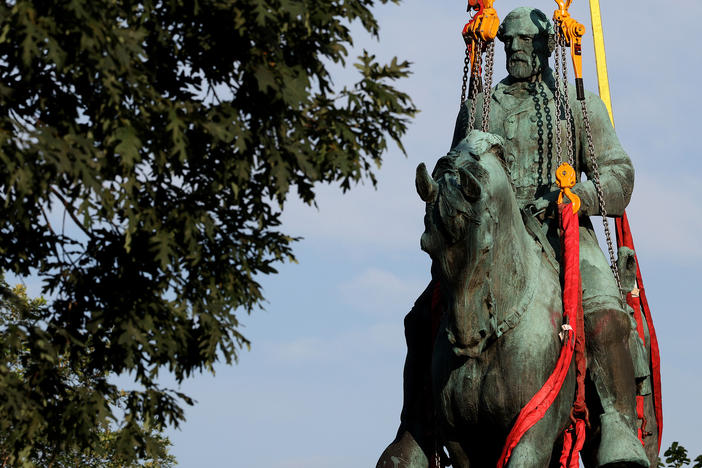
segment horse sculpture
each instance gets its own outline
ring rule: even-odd
[[[431,443],[437,440],[448,449],[452,465],[458,468],[495,466],[512,425],[521,409],[539,389],[555,366],[561,346],[562,304],[558,269],[525,227],[510,179],[501,160],[502,146],[500,136],[474,131],[450,153],[438,161],[432,178],[422,163],[418,168],[416,182],[420,197],[426,202],[425,228],[420,245],[432,258],[432,275],[438,282],[445,312],[439,322],[429,365],[411,372],[417,380],[427,379],[424,395],[406,395],[402,426],[395,441],[386,451],[377,466],[427,467],[429,462],[418,452],[432,453]],[[569,422],[575,382],[572,368],[559,395],[545,417],[529,431],[512,453],[510,467],[548,467],[557,440]],[[411,402],[428,401],[433,401],[434,421],[428,420],[427,409]],[[420,427],[427,424],[439,431],[428,437]],[[406,389],[408,366],[416,366],[409,353],[405,369]],[[407,464],[394,461],[408,459]]]
[[[439,159],[431,177],[422,163],[417,169],[416,186],[421,199],[426,202],[425,231],[421,238],[421,248],[431,256],[433,281],[417,302],[405,321],[408,350],[404,373],[404,403],[398,435],[379,459],[377,467],[436,467],[450,463],[455,468],[495,467],[508,434],[520,411],[547,380],[557,361],[562,345],[563,312],[559,268],[554,250],[539,232],[540,224],[524,216],[518,205],[512,184],[502,159],[503,146],[500,136],[474,131],[445,157]],[[545,416],[527,432],[512,452],[508,466],[538,468],[558,466],[563,433],[569,424],[575,388],[575,372],[572,364],[560,392]],[[597,440],[597,426],[593,421],[592,439]],[[585,466],[594,466],[584,452]],[[450,461],[446,459],[442,446],[448,449]],[[438,308],[444,310],[442,314],[431,313]],[[592,454],[592,443],[585,449]],[[631,272],[631,260],[625,271]],[[433,459],[440,452],[442,460]],[[653,416],[649,403],[647,413]]]

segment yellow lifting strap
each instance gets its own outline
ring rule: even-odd
[[[590,0],[590,6],[593,36],[597,71],[599,92],[601,98],[607,108],[612,125],[614,126],[614,123],[610,90],[604,41],[604,37],[602,23],[599,0]]]

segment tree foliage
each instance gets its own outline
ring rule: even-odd
[[[145,426],[129,427],[103,420],[85,428],[96,442],[90,447],[69,440],[60,441],[48,439],[47,435],[52,429],[44,426],[49,422],[33,420],[32,415],[37,405],[48,400],[45,396],[37,397],[40,392],[34,387],[37,357],[31,343],[21,339],[15,342],[3,341],[0,351],[4,357],[0,370],[3,384],[10,386],[11,392],[4,389],[6,394],[25,396],[14,400],[0,401],[0,414],[4,415],[0,434],[0,463],[2,467],[39,466],[58,468],[138,468],[169,468],[175,465],[175,458],[167,452],[171,442],[161,433]],[[47,304],[43,298],[31,299],[27,296],[25,287],[20,285],[10,289],[4,279],[0,277],[0,327],[5,330],[14,329],[31,329]],[[55,385],[61,385],[68,394],[90,394],[93,379],[74,367],[62,356],[56,364]],[[110,405],[116,408],[124,407],[124,391],[110,395]],[[131,441],[135,436],[141,439],[141,447],[135,447]],[[29,433],[22,429],[23,426],[35,426]],[[21,337],[22,333],[6,333],[11,337]],[[32,443],[28,445],[22,437],[32,437]]]
[[[681,445],[676,441],[671,444],[671,445],[664,453],[666,465],[664,465],[659,459],[659,467],[680,468],[687,466],[691,463],[691,460],[689,459],[687,449]],[[700,455],[695,458],[693,468],[702,468],[702,455]]]
[[[279,229],[281,210],[291,190],[312,205],[315,183],[335,183],[345,190],[361,179],[371,179],[389,143],[398,144],[415,109],[409,97],[392,86],[394,81],[409,74],[408,62],[380,63],[365,50],[357,62],[358,83],[340,89],[333,85],[329,69],[334,64],[345,65],[352,39],[349,27],[354,21],[372,35],[379,34],[372,7],[391,0],[194,0],[7,0],[0,4],[0,269],[19,275],[39,274],[51,303],[25,326],[1,329],[5,343],[29,343],[33,358],[30,378],[34,391],[25,402],[5,365],[1,376],[0,399],[22,407],[12,427],[27,441],[40,432],[50,441],[94,441],[86,429],[108,419],[116,390],[107,375],[132,375],[138,386],[123,397],[127,425],[147,422],[156,428],[183,420],[182,402],[189,399],[158,384],[159,371],[168,370],[178,382],[222,359],[230,364],[248,341],[240,332],[237,314],[257,309],[264,298],[256,277],[275,272],[275,263],[292,259],[293,238]],[[61,381],[55,366],[60,359],[91,378],[92,388],[77,390]]]

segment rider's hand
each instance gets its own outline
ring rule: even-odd
[[[552,202],[552,201],[547,199],[543,197],[540,197],[533,202],[534,212],[538,212],[547,209]]]
[[[534,201],[533,204],[535,208],[535,211],[539,211],[544,210],[555,204],[557,199],[560,192],[561,191],[557,190],[545,194]]]

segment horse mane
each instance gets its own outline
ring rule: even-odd
[[[468,172],[481,183],[487,182],[488,172],[478,163],[477,158],[461,158],[462,151],[454,150],[438,160],[432,175],[439,185],[438,197],[436,201],[438,205],[438,225],[451,240],[455,241],[463,237],[469,225],[477,225],[481,222],[473,205],[465,196],[460,186],[460,171]]]
[[[514,185],[504,157],[504,140],[497,135],[474,130],[442,158],[438,160],[432,173],[432,177],[439,185],[437,224],[446,235],[453,241],[462,238],[470,225],[479,225],[480,219],[476,213],[473,200],[468,199],[461,188],[461,172],[469,173],[483,188],[489,183],[487,170],[480,164],[481,157],[488,153],[494,154],[505,172],[510,187],[514,192]]]

